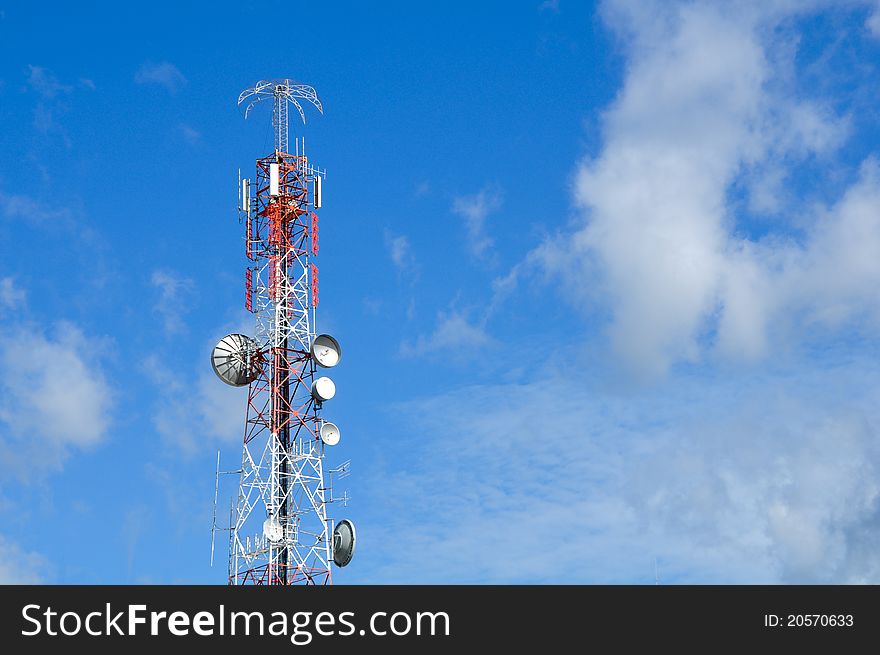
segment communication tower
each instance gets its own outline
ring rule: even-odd
[[[288,79],[263,80],[239,94],[238,102],[247,116],[256,104],[271,99],[275,152],[256,160],[255,178],[239,179],[239,217],[245,228],[245,308],[255,315],[254,335],[230,334],[219,341],[211,355],[212,369],[226,384],[248,388],[241,469],[225,473],[238,474],[238,490],[230,511],[228,583],[253,585],[332,584],[331,562],[341,567],[350,563],[355,547],[355,526],[346,519],[334,524],[327,511],[332,502],[347,504],[348,496],[333,497],[333,479],[348,476],[349,461],[325,471],[325,450],[339,444],[340,428],[323,418],[324,405],[336,395],[335,383],[320,370],[338,365],[342,352],[337,339],[316,330],[316,311],[318,304],[318,210],[322,205],[322,184],[327,172],[316,167],[306,155],[304,140],[296,139],[291,153],[288,138],[288,108],[292,104],[305,124],[302,100],[323,112],[323,107],[314,88]],[[218,454],[212,551],[220,470]]]

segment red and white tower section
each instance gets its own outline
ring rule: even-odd
[[[350,520],[334,523],[327,510],[335,502],[347,504],[348,496],[333,497],[333,479],[348,475],[349,462],[326,471],[325,454],[340,442],[339,427],[323,418],[325,406],[335,395],[335,384],[326,373],[340,362],[341,348],[335,337],[317,332],[319,232],[317,211],[322,207],[322,184],[326,174],[308,159],[303,142],[296,138],[293,152],[288,152],[288,107],[293,105],[305,123],[302,100],[322,111],[321,101],[312,87],[285,79],[261,81],[241,94],[239,104],[245,106],[245,116],[261,100],[273,101],[274,153],[256,160],[255,178],[241,180],[239,212],[245,231],[247,266],[245,273],[246,308],[256,316],[253,336],[231,334],[221,339],[212,353],[212,367],[224,383],[248,388],[241,464],[238,491],[230,511],[228,584],[331,584],[331,563],[341,567],[350,563],[355,547],[355,530]]]

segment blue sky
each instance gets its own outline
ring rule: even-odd
[[[214,380],[207,356],[217,337],[251,326],[242,304],[245,260],[235,211],[237,174],[273,146],[268,112],[244,120],[234,103],[240,91],[260,78],[288,76],[315,86],[326,110],[293,129],[327,173],[321,222],[321,298],[318,326],[341,339],[345,353],[329,415],[343,430],[329,463],[352,459],[351,506],[334,512],[358,525],[358,553],[337,582],[636,582],[786,582],[880,582],[880,388],[876,366],[880,333],[880,126],[877,104],[880,10],[871,2],[533,2],[510,3],[215,3],[198,6],[0,6],[0,364],[0,582],[97,583],[223,583],[225,542],[209,568],[215,452],[233,469],[239,456],[245,394]],[[290,25],[283,39],[257,36],[280,24]]]

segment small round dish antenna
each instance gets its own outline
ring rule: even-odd
[[[336,366],[339,362],[341,358],[341,348],[337,340],[332,336],[325,334],[321,334],[316,337],[311,346],[311,356],[320,367],[329,368]]]
[[[333,561],[340,568],[346,566],[351,560],[355,551],[356,541],[356,537],[355,528],[352,522],[347,519],[343,519],[335,526],[333,534]]]
[[[283,528],[277,517],[273,516],[264,521],[263,526],[263,531],[264,537],[273,543],[279,542],[283,537]]]
[[[336,445],[340,440],[340,430],[333,422],[324,422],[321,427],[319,432],[321,440],[325,445],[332,446]]]
[[[239,387],[248,385],[257,377],[259,370],[257,355],[258,347],[256,342],[251,338],[241,334],[233,333],[222,338],[213,349],[211,356],[212,367],[217,376],[225,383],[231,386]]]
[[[315,379],[311,388],[311,394],[315,400],[321,402],[332,399],[335,395],[336,390],[334,381],[327,377],[320,377]]]

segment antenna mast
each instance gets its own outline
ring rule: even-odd
[[[275,152],[288,153],[288,104],[295,106],[304,124],[306,120],[304,110],[298,100],[305,100],[315,106],[323,114],[323,106],[314,88],[310,86],[296,83],[288,79],[277,80],[262,80],[241,93],[238,100],[238,106],[245,106],[245,118],[247,118],[252,108],[261,101],[271,98],[273,102],[273,110],[272,121],[275,139]]]
[[[346,477],[349,463],[324,471],[325,448],[339,443],[339,428],[322,417],[324,403],[335,397],[335,384],[318,369],[335,367],[342,355],[338,340],[315,329],[318,300],[318,216],[315,210],[322,207],[322,182],[326,173],[310,163],[298,141],[293,155],[288,152],[288,108],[292,103],[305,123],[305,114],[299,100],[305,100],[322,112],[322,106],[314,88],[285,79],[261,81],[239,94],[238,104],[245,107],[245,118],[257,103],[272,98],[275,153],[256,160],[256,178],[240,180],[239,218],[244,224],[247,261],[245,308],[256,316],[254,337],[232,333],[219,342],[212,353],[212,367],[226,384],[249,387],[238,492],[231,512],[228,584],[331,584],[330,562],[345,567],[354,553],[355,535],[353,523],[344,519],[335,525],[327,512],[329,504],[340,501],[347,505],[348,494],[333,498],[333,476]]]

